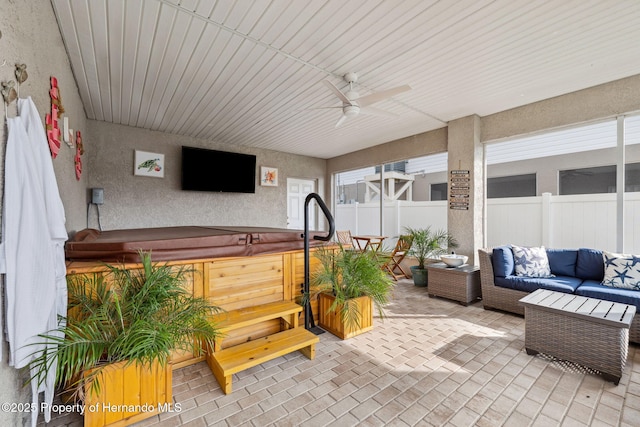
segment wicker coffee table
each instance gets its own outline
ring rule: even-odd
[[[449,267],[443,263],[434,263],[426,265],[428,272],[428,290],[429,296],[438,296],[454,300],[466,305],[476,300],[481,296],[480,275],[480,271],[478,267],[471,265],[465,265],[458,267]]]
[[[542,353],[582,365],[600,372],[605,380],[614,382],[618,386],[627,359],[629,327],[636,311],[635,306],[540,289],[519,300],[525,308],[525,347],[528,354],[532,355]]]

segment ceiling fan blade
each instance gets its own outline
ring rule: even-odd
[[[408,85],[405,85],[386,90],[361,97],[356,100],[361,107],[367,106],[394,96],[398,94],[413,89]]]
[[[332,109],[342,109],[345,107],[341,106],[333,106],[329,107],[317,107],[305,109],[308,110],[315,110]]]
[[[370,106],[359,109],[362,114],[381,116],[392,117],[397,117],[400,115],[388,111],[373,107]]]
[[[323,80],[323,81],[342,102],[346,104],[351,104],[351,100],[348,99],[345,94],[344,94],[332,83],[328,80]]]
[[[347,116],[343,115],[342,115],[338,121],[335,126],[335,128],[337,128],[342,125],[347,118]]]

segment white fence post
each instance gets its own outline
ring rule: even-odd
[[[400,232],[402,220],[401,217],[400,200],[395,200],[396,214],[395,234],[393,234],[399,236],[401,235],[401,230]]]
[[[541,238],[542,244],[546,247],[551,247],[553,242],[552,241],[552,235],[551,231],[552,227],[551,202],[551,198],[552,194],[548,192],[544,192],[542,195],[541,203],[542,201],[541,214]]]

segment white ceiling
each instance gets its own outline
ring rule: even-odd
[[[396,139],[445,126],[448,121],[473,114],[483,116],[640,73],[640,0],[405,0],[52,0],[88,118],[239,145],[263,148],[323,158],[329,158]],[[414,88],[374,106],[399,115],[395,117],[360,115],[335,128],[341,109],[311,109],[341,104],[321,80],[327,79],[346,91],[343,74],[357,71],[360,96],[406,84]]]

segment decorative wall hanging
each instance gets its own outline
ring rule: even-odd
[[[78,130],[76,133],[76,144],[80,151],[80,154],[83,155],[85,151],[81,134],[82,133]],[[73,133],[72,131],[71,129],[71,133]]]
[[[57,157],[61,144],[60,138],[61,134],[58,121],[60,115],[64,113],[64,109],[61,102],[61,97],[58,85],[57,78],[51,76],[51,88],[49,92],[51,100],[51,114],[47,113],[45,117],[46,131],[51,154],[54,159]]]
[[[134,175],[143,176],[162,178],[164,177],[164,155],[162,154],[148,152],[135,150]]]
[[[261,166],[260,182],[262,186],[278,186],[278,169],[276,168]]]
[[[16,69],[15,72],[16,78],[19,85],[23,83],[27,80],[28,76],[28,74],[26,70],[27,66],[26,64],[15,64]]]
[[[76,153],[74,159],[76,179],[80,180],[82,172],[82,164],[81,155],[84,154],[83,142],[82,141],[81,132],[77,130],[76,137]]]
[[[17,93],[14,87],[16,83],[12,80],[1,83],[2,88],[0,91],[4,99],[6,106],[17,99]]]
[[[57,156],[61,145],[60,140],[60,131],[58,127],[58,111],[56,106],[52,105],[51,109],[51,113],[47,113],[45,117],[45,121],[47,137],[52,157],[54,160]]]
[[[79,146],[76,146],[76,153],[74,158],[75,170],[76,179],[79,181],[81,177],[82,171],[82,165],[81,154]]]
[[[52,76],[51,79],[51,85],[50,94],[52,105],[55,105],[57,107],[59,115],[64,114],[65,110],[62,104],[61,95],[60,90],[58,86],[57,78]]]
[[[0,93],[4,100],[4,104],[5,120],[7,117],[7,108],[9,104],[16,100],[19,96],[19,92],[20,84],[24,83],[27,79],[28,75],[26,71],[26,64],[15,64],[15,74],[17,81],[17,89],[13,86],[16,86],[16,82],[12,80],[0,82]],[[7,61],[5,59],[0,66],[5,66]]]

